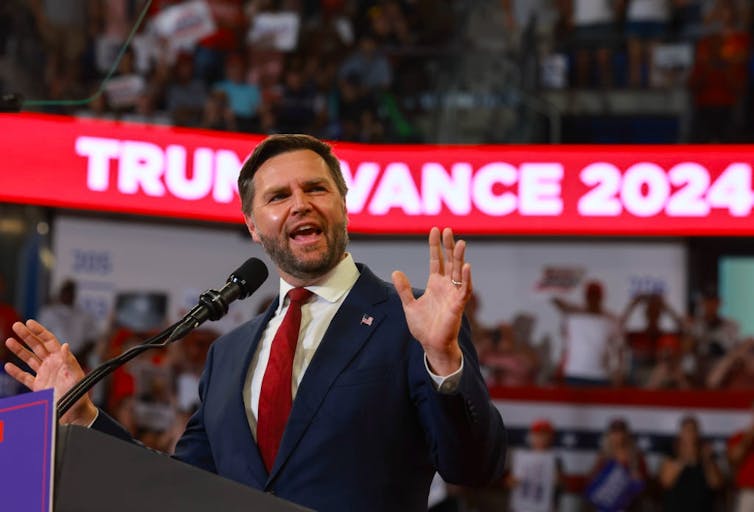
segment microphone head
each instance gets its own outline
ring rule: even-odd
[[[265,264],[258,258],[252,257],[245,261],[240,267],[229,275],[227,282],[232,282],[238,285],[240,289],[240,294],[237,299],[243,299],[249,296],[261,286],[268,276],[268,270]]]

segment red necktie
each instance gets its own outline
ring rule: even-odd
[[[273,339],[269,358],[263,379],[258,406],[257,443],[268,472],[272,469],[292,405],[292,366],[299,335],[301,319],[301,306],[313,293],[304,288],[293,288],[288,292],[289,302],[288,310]]]

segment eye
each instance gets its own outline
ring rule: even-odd
[[[287,195],[283,193],[275,193],[268,196],[268,203],[277,202],[283,200],[287,197]]]

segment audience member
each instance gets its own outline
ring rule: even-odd
[[[618,31],[618,17],[619,5],[623,2],[614,2],[610,0],[563,0],[561,7],[564,11],[563,16],[570,31],[569,37],[570,45],[575,54],[575,83],[577,87],[588,87],[595,83],[592,79],[593,61],[596,61],[597,78],[596,83],[603,88],[608,88],[613,86],[612,57]]]
[[[662,461],[659,470],[659,481],[663,494],[663,512],[708,512],[714,510],[717,496],[724,483],[724,477],[715,459],[712,445],[701,438],[698,420],[692,416],[686,416],[681,420],[679,432],[674,443],[673,453]]]
[[[107,390],[102,405],[110,414],[130,432],[136,436],[137,430],[135,421],[134,408],[136,389],[135,377],[131,370],[134,363],[133,360],[117,368],[107,380]],[[144,342],[145,338],[125,328],[118,328],[113,334],[110,340],[109,347],[113,350],[113,354],[108,354],[108,359]]]
[[[221,90],[214,90],[208,95],[203,112],[200,127],[213,130],[224,131],[237,131],[236,119],[230,106],[225,92]]]
[[[176,376],[176,402],[179,414],[183,415],[187,419],[198,407],[200,400],[198,392],[199,378],[204,367],[208,350],[215,339],[219,338],[219,333],[209,328],[200,328],[189,333],[180,343],[172,346],[177,353],[172,361],[174,375]]]
[[[348,141],[360,141],[362,133],[362,122],[364,113],[371,111],[375,108],[374,100],[372,95],[368,94],[361,84],[361,79],[355,74],[351,74],[338,80],[338,88],[335,100],[335,105],[339,122],[339,138]]]
[[[316,113],[316,90],[312,84],[307,82],[302,69],[296,66],[292,66],[286,70],[282,95],[276,108],[277,128],[284,133],[306,133],[310,134],[315,131]]]
[[[493,351],[480,358],[480,364],[490,373],[486,380],[489,386],[517,386],[536,385],[539,367],[539,358],[537,352],[517,338],[512,325],[503,322],[497,329],[499,336]]]
[[[133,404],[134,425],[136,429],[136,438],[146,445],[158,450],[168,452],[176,440],[177,407],[174,389],[174,375],[171,367],[167,364],[163,354],[146,352],[133,360],[130,369],[134,378],[135,390]],[[183,430],[177,432],[179,435]]]
[[[121,120],[129,122],[142,123],[154,125],[170,125],[172,121],[171,117],[165,112],[156,108],[156,100],[154,91],[148,89],[143,91],[136,97],[133,111],[124,113],[121,117]]]
[[[195,65],[195,76],[206,83],[214,83],[223,77],[227,57],[235,52],[240,52],[245,35],[246,21],[243,6],[245,2],[241,0],[206,0],[208,4],[215,24],[217,28],[215,32],[199,41],[194,51]]]
[[[644,77],[649,76],[652,54],[655,47],[668,33],[672,10],[672,3],[681,0],[627,0],[625,32],[627,37],[628,63],[628,75],[629,85],[636,88],[646,85],[647,81]]]
[[[630,354],[630,372],[631,382],[638,385],[644,384],[657,361],[658,349],[658,340],[665,335],[681,338],[685,331],[683,318],[666,303],[663,293],[652,293],[650,294],[638,294],[628,304],[620,319],[620,329],[625,332],[626,344]],[[635,310],[639,305],[643,305],[643,314],[644,326],[636,330],[627,330],[627,326]],[[667,316],[673,324],[673,331],[667,332],[662,326],[663,316]]]
[[[683,364],[686,353],[682,344],[682,338],[674,334],[662,334],[657,341],[656,350],[657,357],[655,366],[648,375],[647,379],[643,385],[648,389],[690,389],[693,385],[693,378],[688,373]]]
[[[85,49],[88,34],[91,2],[87,0],[71,0],[64,2],[57,0],[31,0],[30,5],[36,21],[38,31],[43,41],[47,59],[45,77],[49,85],[62,70],[67,70],[70,77],[75,81],[80,80],[81,64],[81,59]]]
[[[716,363],[712,365],[707,375],[706,382],[707,387],[711,389],[754,389],[754,339],[749,339],[731,350],[721,357],[717,359]]]
[[[401,3],[396,0],[384,0],[371,6],[367,12],[368,21],[369,25],[367,31],[372,36],[379,47],[385,49],[398,49],[409,45],[413,42],[414,34],[410,29],[402,7]]]
[[[235,118],[235,122],[239,130],[245,132],[252,132],[258,127],[258,115],[261,103],[261,92],[257,84],[247,82],[247,71],[243,55],[239,53],[233,53],[226,59],[225,68],[225,78],[214,84],[213,89],[223,91],[227,96],[229,104]]]
[[[194,68],[193,57],[189,54],[184,52],[179,54],[173,68],[172,73],[168,75],[165,87],[165,106],[175,125],[180,126],[199,126],[202,117],[202,113],[208,97],[206,87],[204,82],[194,77]]]
[[[357,77],[366,90],[372,92],[387,89],[392,84],[393,76],[392,67],[388,59],[377,45],[376,41],[371,35],[365,34],[360,39],[357,47],[343,62],[339,72],[339,78],[343,79],[351,75]]]
[[[563,318],[563,348],[560,363],[560,370],[566,384],[572,386],[604,386],[623,383],[624,375],[622,360],[622,344],[616,317],[603,309],[604,290],[602,284],[593,280],[584,286],[584,305],[577,305],[556,297],[552,301],[561,313]]]
[[[479,295],[473,292],[466,305],[464,313],[469,323],[471,335],[471,339],[474,344],[478,357],[482,361],[495,352],[495,345],[497,334],[494,330],[483,324],[479,319],[478,313],[480,305]],[[485,372],[484,366],[482,362],[483,372]]]
[[[741,14],[734,1],[728,0],[721,3],[718,16],[707,18],[712,32],[699,40],[696,46],[693,68],[689,80],[689,87],[693,96],[694,107],[692,133],[692,142],[702,143],[717,142],[730,142],[735,134],[735,113],[742,100],[748,76],[747,65],[750,53],[751,35],[740,27]],[[714,27],[719,18],[720,28]]]
[[[527,440],[528,448],[513,451],[510,473],[506,480],[506,486],[511,490],[509,508],[510,512],[528,512],[533,510],[553,512],[559,509],[560,496],[564,487],[564,477],[562,461],[553,448],[555,436],[555,430],[552,424],[547,419],[539,419],[532,423],[529,429]]]
[[[600,510],[608,510],[643,511],[643,494],[649,479],[648,469],[644,456],[635,443],[626,420],[619,418],[615,418],[610,422],[602,440],[599,453],[588,478],[588,484],[586,494],[588,500]]]
[[[41,308],[38,317],[58,339],[64,340],[69,344],[72,353],[85,364],[89,364],[89,357],[93,352],[100,337],[100,330],[95,318],[77,304],[77,283],[71,279],[66,279],[61,283],[56,300]]]
[[[728,440],[727,449],[728,460],[734,480],[736,491],[736,499],[735,512],[749,512],[754,510],[754,422],[746,428],[736,433]]]
[[[716,361],[735,346],[739,340],[739,326],[734,320],[723,317],[720,313],[721,301],[716,289],[710,287],[703,290],[700,301],[691,326],[691,333],[694,344],[694,348],[700,364],[699,374],[705,375]]]
[[[104,83],[104,91],[108,106],[116,112],[131,112],[135,106],[140,95],[146,92],[148,85],[146,79],[136,70],[134,52],[131,48],[127,48],[123,53],[117,69],[114,75]]]

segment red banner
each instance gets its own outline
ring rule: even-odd
[[[376,145],[334,143],[349,188],[348,207],[352,233],[423,234],[433,225],[448,226],[463,234],[624,235],[754,235],[752,176],[753,155],[751,146],[496,146]],[[3,164],[0,180],[0,201],[226,222],[241,222],[236,180],[240,165],[262,137],[228,133],[26,114],[4,114],[0,116]]]

